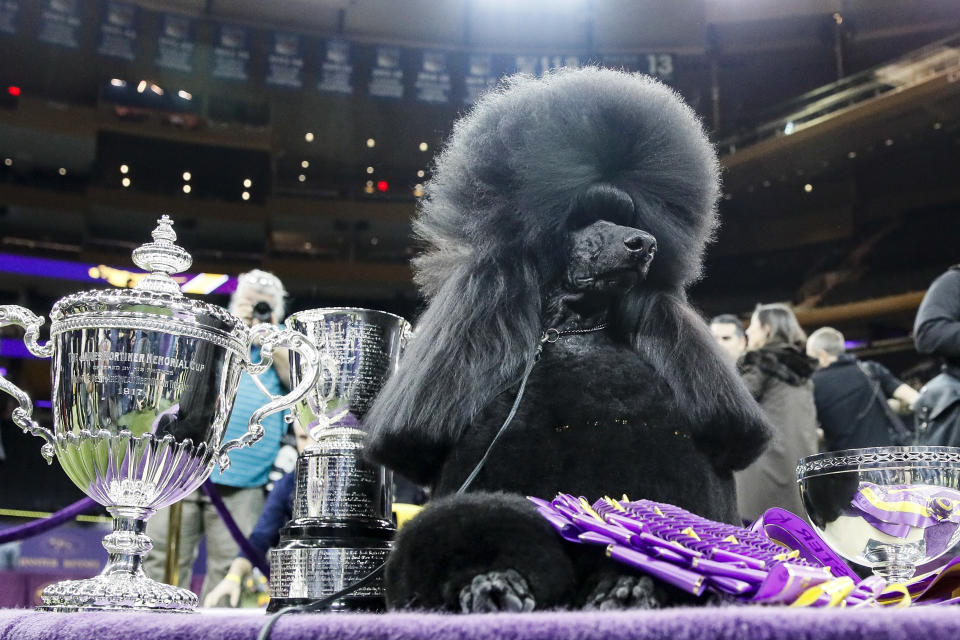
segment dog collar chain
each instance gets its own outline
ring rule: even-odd
[[[590,333],[603,330],[608,326],[607,323],[602,323],[597,326],[585,329],[577,329],[563,330],[563,331],[553,328],[547,329],[541,337],[540,343],[556,343],[562,336],[569,335]]]

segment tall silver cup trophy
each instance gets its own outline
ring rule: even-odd
[[[44,320],[21,306],[0,306],[0,326],[24,326],[26,347],[38,357],[51,357],[53,430],[40,426],[33,418],[30,397],[6,379],[0,378],[0,388],[19,401],[12,418],[19,427],[46,440],[40,451],[49,464],[55,456],[71,480],[113,516],[113,531],[102,541],[110,556],[103,573],[91,579],[60,582],[43,589],[41,610],[61,611],[146,610],[192,610],[198,597],[188,590],[156,582],[143,574],[142,558],[153,545],[144,532],[146,520],[158,509],[176,502],[199,487],[217,465],[229,467],[228,451],[257,442],[265,432],[261,420],[294,404],[315,386],[319,359],[318,351],[301,333],[272,327],[251,332],[242,321],[216,306],[185,298],[172,275],[190,267],[191,256],[177,244],[169,216],[162,217],[152,235],[154,240],[133,251],[133,261],[149,273],[132,289],[82,292],[59,299],[51,311],[50,341],[40,345],[37,335]],[[273,399],[251,416],[247,433],[238,439],[222,442],[242,370],[257,375],[267,370],[275,348],[289,348],[298,359],[300,378],[290,394]],[[261,361],[250,362],[251,343],[261,342]]]
[[[287,320],[288,326],[320,347],[325,366],[312,390],[293,408],[298,423],[317,441],[300,456],[297,464],[292,519],[281,531],[280,544],[271,552],[270,611],[327,597],[360,580],[384,562],[392,547],[392,473],[362,458],[365,435],[360,421],[387,379],[396,369],[411,328],[403,318],[384,312],[350,308],[323,308],[293,313]],[[376,580],[332,604],[332,610],[376,610],[384,607],[382,580]],[[300,359],[295,355],[291,359],[291,379],[300,380]]]

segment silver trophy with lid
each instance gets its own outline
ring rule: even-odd
[[[405,319],[385,312],[351,308],[322,308],[295,313],[287,318],[287,325],[318,346],[325,364],[316,384],[293,409],[296,420],[317,442],[303,452],[297,463],[292,519],[281,531],[280,543],[270,554],[271,575],[269,611],[311,602],[331,595],[363,578],[387,559],[395,530],[392,520],[392,473],[382,466],[367,462],[362,455],[366,435],[360,422],[389,375],[396,371],[401,353],[410,335],[410,326]],[[332,604],[332,610],[376,610],[384,608],[382,580],[376,580]],[[300,380],[301,374],[298,355],[291,358],[291,380]]]
[[[110,556],[103,572],[92,579],[59,582],[43,589],[41,610],[60,611],[148,610],[188,611],[197,606],[197,596],[190,591],[153,581],[142,572],[143,555],[153,546],[144,532],[146,520],[161,508],[174,503],[198,488],[217,465],[228,468],[230,450],[254,444],[264,435],[263,418],[291,406],[314,387],[319,367],[319,351],[300,333],[264,325],[250,331],[241,320],[219,307],[184,297],[172,275],[189,268],[193,259],[177,244],[171,221],[165,214],[153,232],[153,241],[133,251],[133,261],[149,273],[132,289],[88,291],[61,298],[51,310],[50,341],[40,345],[37,335],[45,319],[20,306],[0,306],[0,326],[17,325],[25,329],[24,341],[34,356],[51,358],[53,430],[40,426],[32,417],[32,401],[22,390],[0,376],[0,388],[19,401],[12,418],[19,427],[46,440],[40,451],[49,464],[55,456],[71,480],[113,516],[113,530],[102,541]],[[256,376],[268,370],[275,348],[289,349],[297,357],[299,380],[289,394],[274,398],[251,416],[247,433],[238,439],[222,442],[242,370]],[[251,344],[261,344],[261,361],[250,361]]]

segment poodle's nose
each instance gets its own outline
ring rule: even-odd
[[[646,261],[652,260],[653,257],[657,250],[657,243],[655,238],[650,234],[638,231],[633,233],[624,239],[624,244],[630,253],[639,257]]]

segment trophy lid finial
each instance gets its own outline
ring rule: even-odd
[[[172,226],[173,222],[169,216],[165,214],[157,221],[158,225],[151,234],[154,241],[143,245],[134,250],[132,255],[133,261],[137,266],[149,272],[135,287],[135,289],[178,295],[182,295],[179,284],[170,276],[190,268],[193,259],[186,250],[175,244],[177,237]]]

